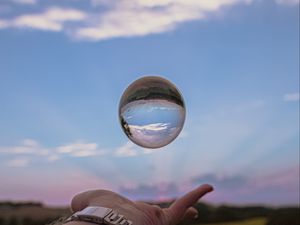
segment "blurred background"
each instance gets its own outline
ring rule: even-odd
[[[211,183],[216,191],[203,199],[206,204],[200,204],[202,220],[206,223],[218,222],[251,219],[244,224],[265,224],[270,222],[270,216],[279,210],[288,218],[296,218],[294,224],[299,224],[299,108],[299,0],[50,0],[1,0],[0,5],[0,202],[0,224],[42,224],[69,212],[66,208],[74,194],[89,189],[111,189],[132,199],[156,202],[166,202],[203,183]],[[183,131],[175,141],[162,149],[151,151],[136,146],[129,141],[122,131],[118,119],[118,106],[121,95],[129,84],[143,75],[160,75],[175,83],[182,93],[186,103],[187,117]],[[47,217],[35,218],[42,210]]]

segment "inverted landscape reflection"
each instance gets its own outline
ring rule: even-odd
[[[122,121],[124,129],[127,135],[132,141],[141,146],[149,148],[158,148],[166,145],[171,142],[177,137],[180,132],[183,125],[185,115],[185,111],[183,107],[175,103],[166,100],[162,100],[140,100],[132,102],[128,104],[124,108],[122,113],[123,117]]]
[[[121,98],[119,110],[119,115],[122,128],[128,138],[136,144],[146,148],[160,148],[172,142],[180,133],[183,127],[185,119],[185,108],[183,99],[178,89],[169,81],[161,77],[155,76],[146,76],[134,81],[125,91]]]

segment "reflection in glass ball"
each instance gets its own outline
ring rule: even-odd
[[[160,148],[172,142],[179,134],[183,127],[185,119],[185,108],[184,101],[178,89],[169,81],[163,78],[155,76],[147,76],[139,79],[132,83],[124,92],[120,101],[119,108],[119,116],[121,125],[123,130],[130,140],[143,147],[150,148]]]

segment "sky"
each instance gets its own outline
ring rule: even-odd
[[[67,205],[74,194],[90,189],[109,189],[138,200],[163,200],[176,197],[203,183],[211,183],[216,190],[203,200],[211,203],[284,205],[299,204],[299,0],[100,0],[1,0],[0,5],[0,200],[39,201],[52,205]],[[118,104],[123,92],[130,83],[144,75],[160,75],[174,83],[182,94],[186,105],[186,120],[183,130],[175,141],[165,147],[155,150],[143,149],[130,142],[122,130],[118,118]]]

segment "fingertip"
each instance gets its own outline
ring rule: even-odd
[[[209,189],[209,193],[210,192],[214,191],[214,187],[212,185],[208,184],[207,184]]]
[[[204,189],[208,192],[212,192],[214,189],[214,187],[212,185],[208,184],[204,184],[202,185],[198,188]]]

